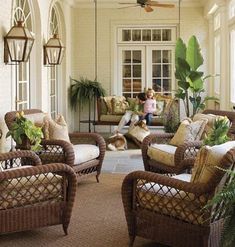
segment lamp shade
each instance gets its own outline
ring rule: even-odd
[[[62,41],[59,39],[58,34],[54,34],[52,38],[50,38],[44,47],[44,64],[47,65],[47,64],[52,65],[57,65],[61,64],[64,55],[65,49],[65,48],[63,45]]]
[[[34,42],[34,39],[32,35],[29,30],[25,27],[23,25],[22,21],[18,21],[16,25],[11,28],[10,30],[4,38],[4,62],[8,64],[9,61],[18,63],[21,62],[27,62]]]

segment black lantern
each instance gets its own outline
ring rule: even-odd
[[[52,38],[50,38],[44,47],[44,65],[57,65],[61,64],[64,55],[65,49],[65,48],[63,45],[62,41],[59,39],[58,34],[54,34]]]
[[[34,39],[31,33],[27,28],[23,26],[23,22],[22,21],[18,21],[16,25],[12,27],[5,37],[4,38],[4,61],[6,64],[10,61],[14,63],[27,62],[34,42]]]

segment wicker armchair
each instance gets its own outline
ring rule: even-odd
[[[75,197],[76,185],[76,176],[73,170],[68,166],[64,164],[54,163],[55,164],[42,165],[38,156],[34,153],[30,151],[14,151],[12,152],[0,154],[0,167],[3,171],[0,171],[0,215],[1,220],[0,229],[0,234],[5,233],[23,231],[46,226],[62,224],[65,235],[67,231],[70,220],[73,205]]]
[[[217,188],[223,186],[225,180],[224,171],[215,168],[215,173],[208,183],[198,183],[190,182],[191,174],[181,174],[170,177],[151,172],[143,171],[138,171],[128,174],[125,178],[122,185],[122,198],[128,229],[130,241],[132,247],[136,236],[147,238],[162,244],[177,247],[193,247],[204,246],[219,247],[220,237],[223,225],[223,215],[213,215],[213,208],[207,211],[203,209],[206,204],[213,196]],[[233,148],[224,155],[220,162],[219,166],[225,169],[234,166],[235,156],[235,149]]]
[[[159,173],[163,174],[167,173],[172,174],[178,174],[183,172],[186,168],[184,160],[188,160],[192,159],[196,156],[198,149],[202,146],[202,141],[188,142],[181,145],[177,147],[171,146],[173,145],[168,145],[168,143],[174,135],[173,133],[159,133],[157,134],[152,134],[146,137],[143,142],[142,147],[142,156],[144,164],[145,170]],[[165,160],[159,161],[152,158],[148,155],[148,149],[155,144],[166,144],[169,149],[163,150],[171,156],[172,164],[166,164]],[[227,116],[231,122],[231,126],[228,135],[234,140],[235,128],[235,112],[216,110],[205,110],[202,114],[211,114],[223,116]],[[187,168],[191,168],[187,166]]]
[[[67,164],[72,167],[76,174],[78,182],[83,178],[89,175],[95,174],[97,182],[99,182],[99,177],[105,153],[106,147],[105,141],[102,136],[96,133],[82,133],[77,132],[69,134],[71,143],[67,142],[63,140],[49,140],[43,139],[41,143],[43,147],[41,151],[37,153],[41,160],[43,164],[54,163],[63,163]],[[5,121],[9,130],[12,124],[15,120],[17,111],[7,112],[5,116]],[[24,111],[25,115],[37,114],[41,114],[43,112],[38,109],[29,109]],[[91,158],[88,157],[84,160],[78,157],[86,153],[90,153]],[[96,153],[92,151],[95,149]],[[85,143],[86,145],[80,144]]]

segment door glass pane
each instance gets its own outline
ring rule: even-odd
[[[171,82],[170,84],[171,80],[169,79],[163,79],[163,91],[171,91]]]
[[[135,41],[141,41],[141,30],[132,30],[132,40]]]
[[[132,62],[135,63],[141,63],[141,51],[133,51],[133,58]]]
[[[155,41],[161,41],[161,30],[157,29],[153,29],[152,32],[152,40]]]
[[[138,92],[142,91],[141,86],[141,79],[133,79],[133,92]]]
[[[152,68],[152,77],[161,77],[161,65],[153,65]]]
[[[152,53],[152,63],[161,63],[161,50],[154,50]]]
[[[24,101],[28,100],[27,99],[27,83],[20,83],[19,86],[19,94],[18,99]]]
[[[131,80],[129,79],[123,79],[123,91],[126,92],[130,92],[131,90]]]
[[[123,77],[131,77],[131,65],[124,65],[123,68]]]
[[[155,91],[156,92],[161,92],[162,91],[161,84],[161,79],[153,79],[153,87],[152,87]]]
[[[130,63],[131,61],[131,51],[123,51],[123,63]]]
[[[142,33],[142,40],[145,41],[151,41],[151,30],[143,30]]]
[[[171,77],[171,65],[163,65],[163,77]]]
[[[133,77],[141,77],[141,65],[133,65]]]
[[[163,61],[161,62],[166,63],[171,63],[171,51],[167,50],[163,50]]]

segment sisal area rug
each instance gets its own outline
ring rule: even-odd
[[[74,247],[128,247],[128,234],[121,198],[121,185],[124,175],[118,174],[103,173],[100,177],[100,183],[97,184],[94,177],[90,177],[88,180],[84,181],[78,185],[75,203],[71,220],[69,227],[68,236],[63,235],[62,225],[46,227],[29,231],[4,235],[0,235],[0,246],[3,247],[48,247],[65,247],[69,246]],[[160,245],[144,239],[137,237],[135,241],[134,247],[159,247]]]

